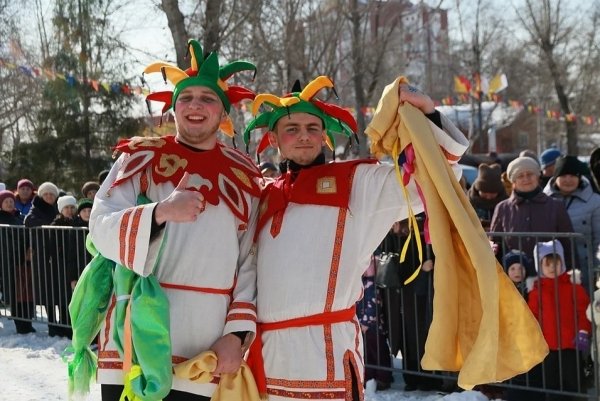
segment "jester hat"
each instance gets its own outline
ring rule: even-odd
[[[174,85],[174,90],[150,93],[145,99],[164,102],[162,113],[164,113],[172,107],[174,111],[177,98],[184,89],[191,86],[202,86],[213,90],[219,97],[223,104],[225,110],[229,113],[231,105],[245,99],[254,99],[255,95],[252,91],[242,86],[229,85],[225,82],[234,74],[243,71],[256,71],[256,67],[252,63],[245,61],[234,61],[220,68],[217,52],[211,52],[205,57],[201,46],[198,41],[192,39],[188,41],[188,53],[191,59],[190,67],[184,71],[174,65],[161,61],[152,63],[145,68],[143,73],[150,73],[161,72],[164,80],[169,81]],[[221,129],[229,136],[233,136],[233,126],[229,118],[226,123],[221,125]]]
[[[334,88],[333,82],[327,76],[319,76],[308,84],[304,89],[300,90],[299,83],[295,84],[292,92],[280,98],[272,94],[260,94],[255,97],[253,105],[252,112],[256,117],[249,123],[244,132],[244,143],[248,145],[251,131],[260,128],[267,127],[269,131],[273,131],[277,121],[283,117],[292,113],[307,113],[319,117],[322,121],[328,147],[333,150],[335,146],[335,141],[333,133],[343,134],[349,137],[356,135],[357,127],[356,121],[350,112],[336,105],[319,100],[314,96],[323,88]],[[257,148],[257,155],[267,148],[269,144],[266,133]],[[271,109],[258,114],[260,107],[265,103]]]

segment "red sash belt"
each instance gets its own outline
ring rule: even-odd
[[[265,398],[267,392],[266,377],[262,352],[262,332],[291,328],[311,326],[322,326],[335,323],[346,322],[352,321],[356,315],[356,308],[354,304],[353,306],[347,309],[333,312],[328,312],[302,317],[275,322],[263,323],[257,323],[256,337],[253,342],[250,348],[247,362],[254,376],[261,398]]]

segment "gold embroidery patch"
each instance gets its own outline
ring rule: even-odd
[[[317,187],[316,189],[318,194],[332,194],[337,193],[336,181],[336,177],[323,177],[317,180]]]
[[[182,158],[175,154],[162,154],[160,160],[159,165],[155,167],[155,171],[159,174],[165,177],[171,177],[180,168],[185,169],[188,163],[188,160]]]
[[[135,137],[129,142],[128,146],[130,149],[135,150],[140,147],[152,147],[159,148],[165,145],[166,141],[159,137]]]
[[[237,178],[249,188],[253,187],[251,185],[250,179],[242,170],[232,167],[231,168],[231,169]]]

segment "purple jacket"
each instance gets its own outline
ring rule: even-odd
[[[512,195],[507,199],[499,203],[495,208],[490,227],[490,232],[520,232],[537,232],[570,233],[574,231],[568,214],[563,203],[550,197],[542,192],[528,200],[519,196],[513,191]],[[542,237],[538,238],[532,237],[505,237],[505,250],[518,249],[524,252],[534,261],[533,249],[537,241],[548,241],[552,238]],[[565,251],[565,258],[568,269],[572,268],[570,239],[564,238],[558,238],[561,242]],[[497,243],[501,243],[500,239],[496,237]],[[528,277],[532,273],[528,271]]]

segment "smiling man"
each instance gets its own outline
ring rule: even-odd
[[[250,252],[260,189],[257,182],[260,173],[246,156],[221,144],[217,138],[218,129],[233,134],[228,114],[231,104],[255,94],[240,86],[229,86],[225,81],[235,72],[256,69],[248,62],[235,62],[220,67],[216,53],[210,53],[205,59],[199,43],[191,39],[188,43],[192,66],[185,71],[160,61],[147,67],[145,73],[161,72],[174,86],[174,90],[150,94],[147,99],[165,102],[163,113],[172,107],[175,117],[176,135],[156,138],[134,138],[120,142],[116,149],[122,152],[96,196],[90,220],[90,235],[97,249],[103,256],[116,262],[115,279],[115,295],[109,305],[105,324],[99,335],[98,364],[98,380],[102,385],[102,400],[119,400],[125,386],[126,395],[149,399],[180,400],[209,400],[215,389],[216,383],[201,384],[171,376],[171,365],[188,360],[207,350],[213,350],[219,358],[215,373],[233,373],[239,368],[245,346],[252,339],[255,328],[255,272],[250,259]],[[146,294],[136,304],[136,296],[124,276],[135,282],[136,277],[153,278],[159,285],[159,294]],[[154,320],[160,309],[168,310],[166,319]],[[167,374],[158,380],[153,368]],[[159,322],[166,322],[166,330],[161,332]],[[153,305],[143,313],[145,305]]]
[[[303,90],[296,86],[290,94],[281,98],[268,94],[257,95],[254,104],[255,115],[263,103],[270,106],[249,123],[245,133],[245,140],[254,128],[267,127],[269,140],[280,152],[285,173],[263,191],[256,234],[257,250],[257,312],[260,332],[252,346],[249,358],[260,392],[268,394],[270,400],[319,399],[362,400],[363,355],[361,332],[354,305],[362,295],[362,275],[375,249],[395,222],[407,218],[409,206],[397,181],[393,166],[376,164],[375,160],[357,160],[345,162],[327,163],[322,149],[325,144],[334,149],[333,132],[353,136],[357,130],[353,116],[340,107],[318,100],[315,96],[321,89],[334,87],[330,79],[322,76],[309,83]],[[466,150],[467,141],[455,127],[436,111],[430,97],[403,83],[399,95],[400,101],[410,103],[419,109],[431,120],[429,126],[450,159],[456,160]],[[423,206],[413,181],[408,186],[410,205],[415,213],[422,211]],[[460,174],[460,168],[455,164],[454,171]]]

